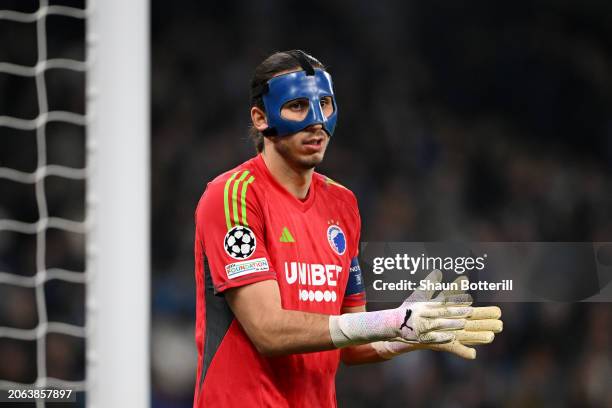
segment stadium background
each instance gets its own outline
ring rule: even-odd
[[[491,241],[610,241],[612,237],[612,2],[548,1],[528,2],[386,2],[356,1],[187,3],[177,7],[153,2],[153,258],[155,270],[155,292],[154,377],[159,404],[182,397],[189,403],[192,377],[187,369],[181,393],[167,385],[189,361],[193,311],[192,236],[194,205],[207,180],[250,157],[254,151],[246,138],[248,123],[248,84],[254,68],[270,51],[304,48],[327,64],[333,76],[339,107],[339,124],[320,171],[348,186],[357,195],[363,220],[362,241],[429,241],[442,240]],[[405,406],[611,406],[612,312],[609,304],[504,304],[505,331],[490,346],[481,347],[475,363],[427,352],[410,354],[384,364],[345,368],[338,375],[338,401],[342,407]],[[184,362],[168,364],[168,339],[185,341]]]
[[[339,124],[320,171],[352,189],[358,197],[363,221],[362,241],[612,241],[612,3],[600,1],[467,2],[337,1],[285,2],[280,0],[218,2],[184,1],[176,4],[152,1],[152,361],[153,407],[187,407],[191,404],[196,361],[193,341],[194,295],[193,268],[193,210],[207,180],[252,156],[253,149],[248,139],[248,84],[254,68],[270,51],[303,48],[325,63],[334,77],[340,113]],[[473,407],[504,406],[612,406],[612,311],[609,304],[515,303],[503,305],[505,329],[492,345],[480,347],[475,363],[432,352],[416,352],[383,364],[340,369],[337,381],[339,405],[349,407],[450,406]],[[48,347],[50,372],[62,378],[83,378],[83,344],[65,336],[50,336]],[[0,344],[0,378],[27,381],[35,377],[31,347],[4,340]],[[31,292],[0,288],[0,322],[26,327],[36,319]],[[26,85],[0,75],[0,114],[35,116],[35,96]],[[47,284],[46,293],[59,319],[83,323],[82,290]],[[83,243],[68,237],[50,235],[51,264],[83,269]],[[59,162],[83,165],[82,136],[77,130],[56,129],[60,143],[48,146]],[[48,189],[50,205],[57,213],[82,216],[83,184]],[[0,212],[36,220],[36,209],[15,186],[0,181]],[[0,263],[32,269],[32,243],[0,235]],[[0,31],[6,46],[0,47],[0,56],[28,62],[32,33]],[[54,83],[62,89],[50,96],[70,110],[83,112],[83,82],[58,78]],[[2,128],[2,163],[32,160],[34,147]],[[71,55],[83,55],[82,46],[69,40],[83,33],[83,25],[56,24],[49,44]]]

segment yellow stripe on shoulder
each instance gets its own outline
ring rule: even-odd
[[[250,170],[243,169],[235,171],[226,181],[224,188],[224,211],[227,229],[230,230],[234,226],[248,226],[247,213],[247,194],[249,185],[255,181],[255,177],[250,174]],[[240,214],[242,217],[242,222],[240,219]]]
[[[329,184],[337,186],[348,190],[348,188],[337,182],[326,176],[325,175],[325,180],[327,184]]]
[[[227,229],[230,230],[232,227],[231,221],[230,206],[229,198],[230,196],[229,192],[230,190],[230,186],[232,182],[236,177],[240,171],[236,171],[229,177],[225,183],[224,188],[224,211],[226,222]]]

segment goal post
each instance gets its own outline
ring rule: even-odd
[[[87,266],[91,279],[87,286],[87,308],[88,322],[87,353],[88,407],[150,407],[150,249],[150,187],[149,176],[150,138],[150,112],[149,2],[145,0],[88,0],[87,41],[87,110],[88,124],[87,133],[88,167],[91,171],[87,194],[88,219],[91,223],[87,244]]]
[[[0,150],[8,148],[0,166],[0,181],[5,183],[5,196],[24,188],[32,193],[29,203],[7,200],[7,212],[0,214],[0,235],[11,240],[17,234],[30,244],[18,246],[16,253],[29,259],[35,271],[18,257],[12,262],[0,262],[0,294],[15,303],[27,305],[26,310],[33,310],[31,319],[13,320],[3,318],[0,324],[0,346],[13,345],[13,351],[31,375],[12,374],[0,379],[0,405],[7,390],[52,387],[86,394],[87,407],[127,406],[141,408],[150,406],[150,262],[149,109],[149,4],[147,0],[83,0],[70,7],[48,0],[38,0],[35,10],[31,4],[13,9],[0,8],[0,24],[26,26],[35,33],[36,48],[25,46],[23,55],[36,54],[35,65],[25,65],[19,60],[0,60],[0,74],[5,82],[17,79],[35,86],[34,108],[39,112],[33,119],[23,108],[0,113],[0,130],[18,131],[33,147],[35,168],[7,159],[18,145],[9,138],[0,139]],[[48,52],[47,20],[49,16],[86,21],[87,58]],[[86,339],[86,378],[57,378],[59,371],[49,364],[48,340],[49,334],[67,344],[76,339]],[[47,126],[52,122],[85,127],[87,158],[85,166],[73,167],[70,161],[54,160],[47,146],[61,146],[55,136],[49,136]],[[62,212],[48,203],[48,177],[79,182],[86,184],[86,212],[83,220],[76,213]],[[51,281],[86,286],[86,322],[56,313],[59,306],[49,301],[46,289]],[[83,87],[65,88],[66,93],[48,93],[48,72],[60,70],[68,74],[86,72],[86,112],[56,109],[57,99],[78,97]],[[86,242],[86,267],[58,265],[48,260],[48,253],[65,250],[61,240],[48,245],[48,230],[73,234],[75,241]],[[25,219],[16,208],[20,206],[38,211],[38,220]],[[80,294],[84,288],[73,288],[74,292],[53,292],[57,298],[62,293]],[[36,399],[36,408],[47,406],[45,399]],[[83,41],[82,36],[68,41]],[[75,199],[69,193],[64,200]]]

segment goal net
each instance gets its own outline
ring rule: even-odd
[[[148,6],[146,1],[41,0],[37,2],[8,1],[0,4],[0,34],[10,45],[0,52],[0,241],[0,391],[51,388],[73,390],[79,402],[91,406],[149,406],[149,239],[148,148],[149,139]],[[47,401],[39,397],[36,407],[46,406]]]

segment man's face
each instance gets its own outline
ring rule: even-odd
[[[289,163],[302,169],[311,169],[322,162],[329,139],[329,135],[323,130],[321,125],[314,125],[289,136],[269,138],[273,143],[273,148]]]
[[[311,169],[320,163],[323,159],[326,148],[330,137],[323,129],[321,124],[316,124],[308,127],[303,130],[288,136],[271,138],[274,147],[281,156],[290,163],[304,169]],[[308,113],[310,107],[308,99],[297,99],[287,103],[282,107],[281,112],[282,117],[289,120],[302,121]],[[323,97],[320,101],[321,108],[325,116],[328,117],[333,113],[333,103],[331,97]]]
[[[322,124],[313,124],[294,134],[275,137],[270,136],[265,138],[265,149],[272,148],[291,165],[303,169],[312,169],[322,161],[330,137],[323,129]],[[281,116],[286,120],[301,122],[307,117],[310,109],[310,102],[308,98],[298,98],[286,102],[281,108]],[[265,113],[262,109],[254,106],[251,110],[251,117],[254,127],[260,132],[266,129],[268,125]],[[319,101],[321,112],[328,118],[333,114],[335,107],[331,96],[323,96]],[[298,71],[301,69],[297,68],[276,73],[276,76]]]

